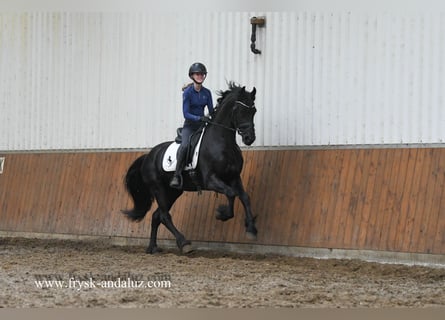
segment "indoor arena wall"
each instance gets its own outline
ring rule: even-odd
[[[236,201],[236,217],[224,223],[215,219],[215,211],[219,204],[225,203],[225,197],[212,192],[186,193],[176,202],[171,211],[174,221],[187,238],[193,241],[240,243],[321,248],[353,249],[420,253],[445,254],[445,187],[445,150],[441,148],[332,148],[328,149],[244,149],[245,166],[242,175],[246,190],[250,195],[259,233],[257,241],[251,242],[245,237],[242,206]],[[123,185],[124,176],[129,164],[143,152],[64,152],[60,153],[4,153],[3,172],[0,176],[0,231],[148,238],[150,230],[150,212],[141,223],[128,221],[120,211],[132,205]],[[162,226],[159,235],[161,239],[174,239]]]

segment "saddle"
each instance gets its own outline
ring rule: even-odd
[[[202,134],[204,129],[204,126],[200,128],[191,135],[190,140],[188,144],[186,155],[186,163],[187,165],[192,163],[193,159],[193,153],[200,140]],[[175,139],[175,141],[178,145],[182,143],[182,127],[176,129],[176,131],[177,135]]]
[[[198,158],[200,145],[204,131],[204,126],[199,129],[190,137],[190,141],[188,145],[186,156],[186,162],[185,171],[189,171],[195,169],[197,165]],[[176,160],[177,151],[182,141],[182,128],[177,128],[177,135],[174,142],[171,143],[167,148],[163,157],[162,165],[163,169],[168,172],[175,171],[176,167]]]

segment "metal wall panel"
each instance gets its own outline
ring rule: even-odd
[[[3,127],[0,149],[12,150],[49,149],[125,148],[150,146],[167,135],[166,124],[173,130],[171,115],[176,114],[180,107],[180,84],[176,83],[174,45],[165,51],[167,40],[175,44],[175,38],[170,36],[174,30],[166,27],[166,17],[137,14],[106,13],[39,13],[1,14],[1,99]]]
[[[257,104],[259,111],[256,118],[257,136],[256,146],[271,146],[422,143],[442,143],[445,136],[444,88],[445,84],[445,12],[420,12],[416,13],[336,10],[335,12],[317,11],[273,12],[198,12],[194,19],[176,12],[48,12],[0,13],[0,105],[1,109],[0,150],[87,149],[118,148],[145,148],[173,138],[176,127],[181,124],[181,86],[187,82],[187,68],[193,61],[203,61],[210,72],[205,84],[212,89],[216,101],[216,91],[226,87],[226,80],[235,80],[251,89],[254,85],[258,88]],[[257,30],[257,46],[262,52],[261,56],[250,53],[250,18],[255,15],[266,15],[266,26]]]

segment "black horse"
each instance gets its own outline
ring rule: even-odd
[[[191,244],[174,225],[169,211],[176,200],[185,191],[212,190],[226,195],[228,199],[228,205],[222,205],[217,209],[216,218],[222,221],[226,221],[234,216],[234,202],[236,195],[240,198],[245,210],[245,225],[248,239],[256,239],[257,231],[255,224],[255,219],[252,214],[249,196],[244,189],[240,176],[243,165],[242,153],[236,142],[236,131],[240,134],[244,144],[250,145],[255,141],[254,117],[256,109],[254,104],[256,89],[251,92],[246,91],[245,88],[230,82],[228,91],[219,92],[220,96],[211,120],[207,125],[202,139],[200,152],[194,178],[188,174],[183,174],[183,190],[173,189],[169,185],[173,172],[165,172],[162,167],[163,156],[167,148],[172,142],[165,142],[156,146],[148,153],[135,160],[128,170],[125,179],[125,186],[134,203],[134,209],[121,211],[134,221],[142,220],[150,208],[155,197],[159,207],[154,211],[152,217],[150,241],[146,253],[155,253],[161,251],[156,242],[158,228],[161,222],[175,236],[178,247],[185,253],[192,251]]]

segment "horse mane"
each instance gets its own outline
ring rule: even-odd
[[[213,116],[216,115],[219,110],[223,109],[224,106],[230,103],[233,103],[235,99],[239,96],[239,93],[242,89],[242,87],[238,84],[233,81],[228,81],[227,84],[229,88],[226,90],[221,90],[217,91],[217,95],[220,97],[217,99],[217,105],[215,106]]]

